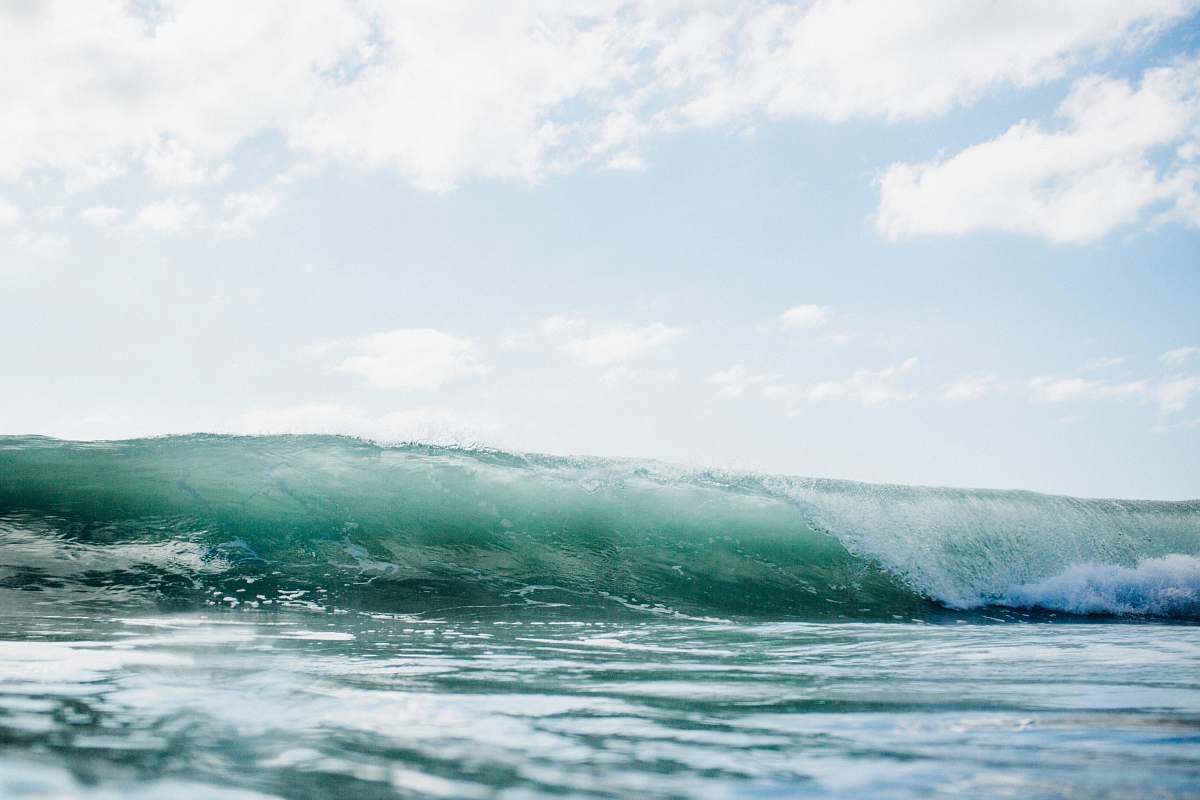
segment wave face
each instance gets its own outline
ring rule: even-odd
[[[338,436],[189,436],[81,444],[38,437],[0,437],[0,589],[11,602],[260,605],[304,606],[381,613],[485,614],[497,608],[565,609],[572,614],[632,611],[695,617],[743,616],[815,619],[924,619],[987,607],[1038,608],[1072,613],[1130,614],[1200,620],[1200,503],[1078,499],[1029,493],[892,486],[679,468],[652,462],[542,456],[414,445],[386,446]]]

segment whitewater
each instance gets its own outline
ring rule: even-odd
[[[684,467],[642,460],[565,457],[419,444],[387,445],[347,437],[187,435],[114,442],[69,442],[34,436],[0,439],[0,797],[320,797],[765,796],[1193,796],[1200,780],[1200,502],[1083,499],[1022,492],[883,485]]]

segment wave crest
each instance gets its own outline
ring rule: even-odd
[[[41,591],[58,600],[82,596],[97,600],[211,597],[305,597],[331,605],[389,612],[521,605],[618,608],[703,616],[740,614],[781,618],[907,618],[993,605],[1068,611],[1200,618],[1195,600],[1200,549],[1200,502],[1086,500],[1033,493],[895,486],[693,469],[636,460],[556,457],[420,445],[389,446],[332,436],[192,436],[84,444],[34,437],[0,437],[0,590]]]

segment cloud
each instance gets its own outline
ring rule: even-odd
[[[406,391],[438,388],[448,382],[461,378],[486,373],[489,368],[480,362],[476,345],[473,340],[454,336],[434,329],[396,329],[357,339],[349,344],[354,352],[339,363],[337,369],[363,376],[373,387]]]
[[[0,226],[9,226],[17,224],[20,220],[22,215],[19,207],[0,196]]]
[[[904,361],[877,371],[864,370],[855,372],[849,377],[843,380],[825,381],[798,392],[797,396],[803,399],[814,401],[838,398],[847,398],[856,400],[864,406],[871,406],[897,400],[911,399],[917,397],[916,392],[900,388],[898,379],[914,370],[920,361],[917,357],[910,357]]]
[[[569,339],[558,346],[559,350],[578,359],[589,366],[603,366],[617,364],[644,356],[684,334],[683,329],[655,322],[641,327],[632,326],[612,327]]]
[[[1030,399],[1036,403],[1055,404],[1073,401],[1098,400],[1127,400],[1156,405],[1161,413],[1168,414],[1184,410],[1195,396],[1200,395],[1200,376],[1179,375],[1159,380],[1141,380],[1122,382],[1113,382],[1073,377],[1069,378],[1045,376],[1029,380],[1026,385]]]
[[[222,179],[232,170],[228,163],[211,168],[199,163],[193,151],[174,140],[168,140],[151,146],[146,157],[147,169],[157,183],[174,187],[195,185]]]
[[[752,374],[742,365],[738,364],[711,374],[708,378],[708,382],[719,385],[718,395],[726,397],[738,397],[744,394],[747,389],[753,386],[770,380],[770,376],[758,374]]]
[[[700,14],[681,23],[680,30],[658,59],[666,75],[690,90],[677,115],[689,120],[718,123],[759,111],[769,118],[810,117],[833,121],[856,118],[921,119],[972,103],[987,93],[1005,87],[1028,87],[1060,78],[1078,62],[1102,55],[1117,43],[1136,41],[1187,13],[1195,4],[1169,1],[1135,7],[1117,2],[1004,3],[972,2],[943,3],[933,2],[880,3],[869,0],[828,1],[802,5],[774,4],[742,7],[740,16]]]
[[[1177,376],[1158,383],[1156,387],[1155,399],[1163,413],[1174,413],[1184,410],[1190,403],[1193,397],[1200,395],[1200,376]]]
[[[1145,71],[1137,87],[1124,80],[1095,76],[1078,79],[1054,114],[1061,124],[1048,130],[1036,121],[1021,121],[997,138],[971,146],[951,156],[918,163],[894,163],[880,178],[880,199],[874,222],[879,233],[893,240],[925,235],[958,235],[987,230],[1040,236],[1056,242],[1080,244],[1093,241],[1120,227],[1140,222],[1176,219],[1200,227],[1200,169],[1194,161],[1200,150],[1200,59]]]
[[[150,17],[144,12],[159,5],[96,0],[83,6],[63,0],[38,4],[5,4],[0,11],[0,92],[6,100],[0,111],[0,180],[13,179],[29,169],[54,168],[68,172],[83,185],[119,174],[125,164],[146,154],[149,171],[170,182],[190,183],[204,164],[263,131],[288,129],[308,104],[324,70],[332,68],[346,50],[362,44],[370,34],[369,23],[339,0],[314,0],[300,4],[274,0],[246,4],[228,0],[180,0]],[[37,81],[27,80],[29,64],[37,64]]]
[[[109,155],[101,155],[90,161],[78,164],[66,164],[54,163],[46,165],[64,171],[65,189],[68,194],[81,192],[125,174],[126,166]],[[0,180],[3,180],[3,173],[0,171]]]
[[[963,376],[942,386],[940,395],[942,399],[954,401],[978,399],[996,390],[999,385],[998,379],[993,373],[978,372]]]
[[[630,4],[604,0],[588,3],[399,4],[370,0],[314,0],[299,4],[276,0],[180,0],[167,6],[107,0],[78,4],[64,1],[3,6],[0,47],[0,180],[14,180],[29,169],[58,168],[75,189],[121,174],[129,162],[144,161],[150,176],[173,187],[213,181],[226,154],[258,135],[275,133],[295,150],[398,171],[426,190],[445,191],[467,180],[490,179],[531,183],[586,167],[641,170],[650,138],[690,127],[719,125],[750,129],[759,121],[804,118],[837,122],[850,119],[911,120],[942,114],[1006,87],[1035,87],[1123,46],[1136,46],[1196,8],[1192,0],[1075,0],[1050,3],[836,1]],[[33,62],[38,65],[38,81],[24,78]]]
[[[222,204],[227,217],[217,224],[220,230],[236,233],[245,233],[257,222],[268,216],[278,206],[278,196],[269,192],[259,193],[235,193],[227,196]]]
[[[563,315],[554,315],[547,318],[543,321],[542,328],[543,333],[548,336],[556,336],[569,333],[576,331],[585,326],[585,321],[579,317]]]
[[[1174,367],[1183,365],[1187,361],[1193,357],[1200,356],[1200,346],[1184,346],[1165,352],[1160,356],[1160,360],[1166,365]]]
[[[480,444],[495,439],[496,426],[489,421],[461,415],[449,409],[438,407],[420,407],[403,409],[380,415],[371,415],[357,407],[331,403],[314,402],[289,406],[252,409],[238,416],[231,427],[234,432],[252,434],[341,434],[391,442],[415,442],[449,444]]]
[[[1027,382],[1030,397],[1034,402],[1051,404],[1086,399],[1117,398],[1140,399],[1150,396],[1150,382],[1143,380],[1118,383],[1075,377],[1056,377],[1044,376],[1031,379]]]
[[[1071,403],[1101,401],[1125,401],[1155,406],[1161,414],[1171,414],[1184,410],[1196,396],[1200,396],[1200,376],[1174,375],[1163,378],[1116,381],[1075,376],[1042,376],[1021,380],[1002,380],[992,373],[976,372],[961,377],[942,386],[940,396],[946,400],[973,400],[992,394],[1006,394],[1021,397],[1035,404],[1052,405]],[[1100,359],[1107,363],[1115,359]]]
[[[122,213],[120,209],[111,206],[101,205],[89,207],[80,212],[80,218],[87,223],[99,227],[108,227],[112,225],[121,217]]]
[[[140,210],[133,221],[135,226],[144,229],[164,233],[175,233],[181,231],[200,212],[200,207],[194,203],[171,200],[167,200],[147,205]]]
[[[784,328],[809,328],[820,327],[828,323],[832,315],[832,311],[827,307],[817,305],[807,304],[792,307],[780,314],[777,319],[780,326]]]

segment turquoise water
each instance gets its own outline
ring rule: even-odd
[[[0,797],[535,797],[643,795],[649,797],[1193,797],[1200,784],[1200,504],[1078,499],[1024,493],[886,486],[677,468],[652,462],[557,458],[419,446],[387,447],[343,438],[190,436],[115,443],[71,443],[35,437],[0,437]]]

